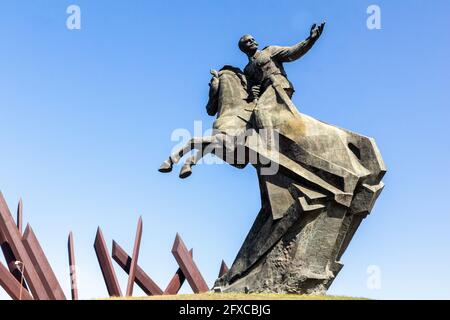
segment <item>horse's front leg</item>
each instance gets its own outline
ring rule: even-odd
[[[192,174],[192,167],[197,164],[197,163],[204,155],[203,150],[199,150],[193,155],[186,160],[180,171],[179,178],[184,179],[188,177]]]
[[[222,148],[227,145],[224,143],[227,136],[222,133],[218,133],[211,136],[207,140],[203,140],[202,147],[200,148],[196,148],[198,151],[193,155],[186,160],[180,171],[179,177],[183,179],[189,177],[192,173],[192,167],[196,165],[200,159],[201,159],[206,155],[210,153],[215,154],[217,148]]]
[[[203,149],[205,144],[209,144],[213,137],[194,137],[187,142],[184,146],[175,152],[170,155],[169,158],[162,163],[159,169],[159,171],[164,173],[171,172],[174,164],[178,163],[183,156],[188,153],[194,149],[201,150]]]

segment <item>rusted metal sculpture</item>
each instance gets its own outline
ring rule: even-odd
[[[28,224],[25,230],[22,241],[25,248],[32,262],[35,267],[39,277],[45,288],[47,292],[49,299],[56,300],[65,300],[66,298],[62,289],[49,263],[41,246],[40,245],[36,236],[30,225]]]
[[[161,295],[164,293],[160,288],[147,274],[142,268],[137,265],[136,270],[135,281],[138,286],[148,295]],[[127,273],[129,273],[132,259],[126,252],[117,242],[113,241],[112,252],[112,257],[121,268]]]
[[[12,274],[17,280],[17,281],[21,282],[23,287],[28,291],[28,288],[25,281],[23,281],[22,273],[17,264],[16,263],[17,260],[14,255],[8,243],[4,238],[0,229],[0,244],[2,251],[4,255],[7,266]],[[17,216],[17,225],[20,233],[22,234],[22,224],[23,214],[22,216],[23,208],[22,200],[21,198],[18,205]]]
[[[170,281],[163,294],[166,295],[176,295],[179,291],[184,283],[186,279],[186,278],[181,268],[178,268],[176,272]],[[189,252],[190,257],[193,258],[193,250],[192,248]]]
[[[4,238],[0,229],[0,245],[5,258],[6,263],[8,268],[11,273],[16,279],[17,281],[22,282],[23,287],[27,290],[28,289],[26,285],[25,281],[21,281],[22,276],[22,272],[21,271],[18,267],[16,263],[17,260],[14,255],[8,243]]]
[[[190,255],[179,234],[177,234],[172,250],[172,252],[177,262],[184,274],[194,293],[201,293],[209,291],[209,288],[194,261]]]
[[[13,219],[5,200],[0,191],[0,243],[8,268],[0,262],[0,285],[14,300],[62,300],[66,297],[34,232],[28,223],[22,236],[21,232],[23,217],[23,203],[21,199],[17,209],[17,221]],[[179,234],[177,234],[172,250],[179,267],[164,291],[152,280],[138,264],[139,252],[143,229],[142,217],[139,217],[132,256],[130,257],[126,252],[117,242],[113,241],[112,257],[124,271],[129,274],[126,294],[131,297],[133,290],[133,284],[136,283],[147,295],[176,295],[187,280],[195,294],[210,291],[193,259],[193,250],[188,251]],[[120,287],[102,231],[99,226],[97,230],[94,247],[108,292],[110,296],[118,297],[123,296]],[[70,231],[68,238],[68,250],[71,284],[71,300],[78,300],[77,280],[73,233]],[[222,260],[220,274],[226,273],[228,268]],[[29,291],[25,281],[29,284]]]
[[[138,223],[133,251],[132,258],[130,266],[129,276],[127,285],[126,296],[132,296],[136,273],[137,265],[139,254],[140,244],[142,236],[142,217],[140,217]]]
[[[69,233],[68,242],[68,248],[69,264],[70,272],[71,288],[71,292],[72,300],[78,300],[78,288],[77,283],[76,266],[74,250],[74,243],[73,236],[72,232]]]
[[[16,221],[19,232],[21,235],[23,232],[23,227],[22,229],[23,223],[23,202],[21,198],[19,200],[17,211],[17,217]]]
[[[28,291],[24,289],[20,282],[16,279],[4,265],[0,261],[0,284],[12,299],[17,300],[33,300],[33,298]]]
[[[122,294],[115,272],[112,263],[110,256],[109,256],[107,247],[100,227],[97,230],[96,239],[95,237],[94,247],[107,289],[110,296],[120,297]]]
[[[27,252],[22,242],[21,235],[7,205],[2,193],[0,191],[0,224],[3,237],[8,243],[13,253],[15,258],[23,262],[25,278],[34,298],[46,300],[50,298],[36,270],[34,265]]]

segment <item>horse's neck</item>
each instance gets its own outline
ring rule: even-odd
[[[240,80],[237,75],[230,75],[222,75],[220,81],[219,98],[218,102],[219,104],[219,117],[223,114],[233,110],[238,110],[242,108],[246,102],[247,93]]]

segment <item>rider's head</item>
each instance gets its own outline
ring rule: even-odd
[[[248,55],[252,55],[253,54],[257,51],[258,47],[258,43],[255,41],[254,37],[248,34],[247,34],[243,36],[242,36],[239,41],[239,44],[238,44],[241,51]]]

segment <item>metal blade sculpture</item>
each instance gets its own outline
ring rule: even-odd
[[[0,261],[0,284],[3,288],[8,294],[9,296],[15,300],[33,300],[33,298],[28,291],[24,289],[20,282],[16,280],[16,279]]]
[[[22,272],[21,271],[16,263],[17,260],[14,255],[10,246],[6,240],[5,240],[1,231],[0,229],[0,245],[6,261],[8,268],[11,273],[16,279],[17,281],[22,282],[23,287],[27,290],[28,289],[26,285],[25,281],[21,281],[22,276]]]
[[[21,235],[23,232],[23,227],[22,229],[23,223],[23,202],[21,198],[19,200],[17,211],[17,221],[16,221],[19,232]]]
[[[184,274],[194,293],[201,293],[209,291],[209,288],[195,263],[189,253],[179,234],[177,234],[172,250],[172,252],[176,260]]]
[[[25,281],[24,281],[22,272],[18,266],[16,262],[17,261],[14,256],[8,243],[2,241],[2,250],[5,244],[5,250],[4,251],[5,258],[8,263],[8,267],[10,271],[22,285],[27,291],[28,289]],[[23,202],[21,197],[19,200],[17,211],[17,221],[16,221],[18,228],[20,234],[24,233],[22,227],[23,223]]]
[[[76,272],[76,266],[74,250],[74,243],[73,236],[72,232],[69,233],[68,242],[68,248],[69,264],[70,272],[71,288],[71,292],[72,300],[78,300],[78,290]]]
[[[138,264],[136,267],[135,283],[148,295],[162,295],[163,291],[160,288],[145,272]],[[127,273],[129,273],[132,259],[122,248],[117,242],[113,241],[112,252],[112,257],[121,268]]]
[[[21,235],[7,205],[2,193],[0,191],[0,226],[4,238],[8,243],[13,253],[15,258],[23,262],[25,277],[32,293],[34,298],[46,300],[50,298],[36,270],[34,265],[21,241]]]
[[[3,195],[0,192],[0,243],[10,270],[0,263],[0,285],[14,300],[29,300],[33,299],[60,300],[67,299],[33,230],[29,224],[26,227],[23,236],[21,234],[23,207],[22,199],[19,203],[17,213],[17,223],[12,217]],[[187,280],[195,294],[209,291],[209,288],[193,260],[193,249],[188,252],[179,234],[177,234],[172,250],[179,267],[164,291],[152,280],[138,264],[139,252],[143,229],[142,216],[138,222],[132,258],[121,248],[119,244],[113,241],[112,256],[122,269],[129,274],[126,293],[128,297],[132,295],[134,281],[138,284],[147,295],[173,295],[178,293],[183,283]],[[120,297],[122,294],[100,226],[97,230],[94,247],[108,292],[110,296]],[[72,300],[78,300],[77,280],[73,233],[70,231],[68,238],[68,252],[70,271]],[[222,260],[220,275],[228,270],[226,265]],[[30,285],[30,292],[26,288],[25,279]]]
[[[30,225],[28,224],[25,230],[22,241],[27,252],[32,262],[35,266],[39,277],[45,288],[50,299],[59,300],[65,300],[66,298],[62,289],[48,261],[42,248],[39,243],[35,234]]]
[[[176,295],[179,291],[184,283],[186,279],[186,278],[181,268],[178,268],[176,272],[170,281],[163,294],[166,295]],[[192,248],[189,252],[190,257],[193,258],[193,250]]]
[[[112,263],[110,256],[109,256],[107,247],[101,229],[98,227],[94,245],[95,250],[99,263],[103,276],[107,289],[110,296],[120,297],[122,294],[115,272]]]
[[[129,274],[128,282],[127,287],[126,296],[132,296],[136,273],[138,258],[139,254],[140,244],[142,236],[142,217],[140,217],[138,223],[133,251],[132,257]]]

